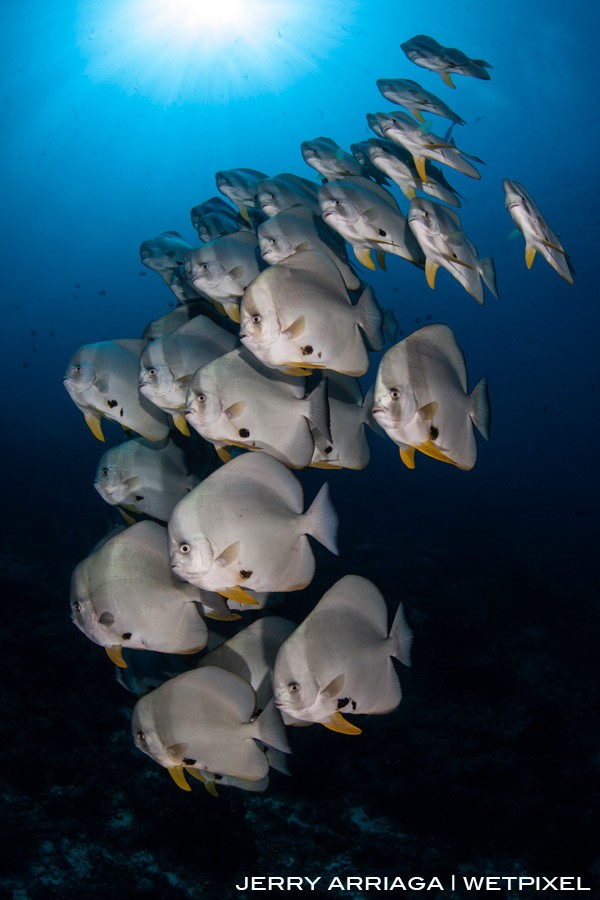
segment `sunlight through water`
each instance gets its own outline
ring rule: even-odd
[[[193,102],[222,104],[234,99],[278,93],[310,72],[316,70],[330,51],[343,43],[352,25],[357,4],[355,0],[324,4],[319,0],[168,0],[107,0],[80,4],[77,22],[77,44],[86,62],[86,74],[93,82],[117,85],[128,93],[138,93],[163,106]]]

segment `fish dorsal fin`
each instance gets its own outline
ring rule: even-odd
[[[323,725],[330,730],[345,734],[354,735],[361,734],[363,730],[349,723],[339,712],[334,712],[327,721],[322,722]]]
[[[300,316],[294,320],[282,333],[288,340],[294,340],[301,336],[305,332],[306,322],[304,316]]]
[[[341,182],[342,185],[346,183],[355,185],[374,195],[385,204],[399,213],[399,207],[393,195],[383,187],[363,176],[349,176]]]
[[[237,561],[239,557],[240,547],[240,542],[236,541],[225,548],[215,559],[215,565],[221,567],[225,567]]]
[[[224,414],[228,420],[234,419],[240,417],[246,409],[246,401],[237,401],[229,406],[224,410]]]
[[[350,303],[342,276],[338,268],[330,257],[323,251],[314,249],[296,253],[280,261],[265,272],[272,272],[279,268],[284,268],[296,273],[301,273],[306,277],[317,280],[319,285],[326,289],[330,290],[338,296],[344,297]]]
[[[370,634],[382,640],[386,639],[388,635],[388,615],[386,603],[379,589],[369,579],[356,575],[345,575],[324,594],[319,603],[320,610],[329,609],[342,616],[352,616],[352,626],[365,637]]]
[[[341,691],[342,691],[347,677],[342,673],[341,673],[330,681],[320,692],[321,695],[329,699],[334,699],[339,696]]]

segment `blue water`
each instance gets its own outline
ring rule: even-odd
[[[344,147],[371,136],[364,113],[390,109],[374,84],[380,76],[413,78],[448,102],[469,124],[453,132],[459,148],[486,161],[480,182],[449,171],[448,178],[465,198],[460,213],[463,227],[482,255],[495,258],[500,300],[488,295],[481,309],[443,269],[432,292],[421,271],[389,255],[387,273],[360,270],[384,307],[391,306],[405,335],[425,323],[425,315],[451,326],[465,355],[470,387],[487,374],[492,402],[492,435],[489,445],[480,440],[476,469],[465,473],[420,456],[414,473],[403,468],[393,443],[372,439],[373,459],[366,471],[334,473],[328,478],[342,521],[342,556],[334,577],[353,568],[357,547],[369,547],[365,573],[403,595],[413,564],[430,578],[412,618],[430,615],[429,598],[452,593],[448,573],[439,568],[439,555],[456,560],[459,572],[486,566],[478,603],[476,644],[494,646],[510,671],[511,647],[523,628],[513,609],[535,604],[527,626],[545,628],[545,591],[553,584],[551,650],[546,647],[544,679],[574,678],[568,660],[591,653],[585,638],[594,593],[598,492],[598,357],[599,312],[597,278],[600,196],[597,173],[600,130],[596,46],[600,15],[594,2],[419,3],[390,0],[308,4],[310,18],[300,34],[312,69],[300,57],[288,60],[285,23],[281,49],[271,44],[268,75],[230,67],[217,83],[209,72],[220,66],[218,53],[199,76],[208,87],[169,88],[178,54],[170,56],[171,71],[148,73],[148,61],[131,74],[132,49],[124,50],[115,69],[102,71],[98,62],[124,35],[100,26],[103,3],[9,1],[3,6],[2,99],[2,227],[3,292],[0,356],[3,364],[1,465],[3,570],[50,577],[56,560],[65,589],[51,600],[64,618],[64,644],[83,640],[67,620],[68,569],[86,554],[105,528],[107,513],[91,484],[101,449],[61,385],[68,358],[80,345],[104,339],[138,337],[146,323],[166,311],[173,298],[159,277],[139,263],[139,243],[172,228],[196,244],[188,210],[216,193],[214,172],[240,166],[317,178],[299,154],[301,141],[325,134]],[[569,287],[538,255],[530,272],[525,265],[524,242],[504,207],[503,178],[523,183],[572,257],[577,280]],[[490,82],[457,76],[453,92],[435,74],[410,64],[398,45],[419,32],[492,63]],[[486,623],[485,604],[516,561],[528,574],[505,622],[496,610],[494,624]],[[144,52],[142,21],[132,19],[128,27],[136,52]],[[588,765],[591,760],[565,751],[564,766]],[[328,558],[318,557],[323,587],[331,583]],[[303,479],[312,494],[323,474],[309,472]],[[437,835],[433,820],[418,825],[421,834]],[[272,858],[270,873],[282,872],[283,860]],[[527,859],[528,836],[520,836],[520,854]],[[327,26],[329,43],[311,39]],[[492,629],[504,621],[498,649]],[[433,130],[443,134],[448,124],[436,118]],[[391,778],[389,758],[379,777]],[[435,602],[436,616],[444,615],[444,602]],[[394,189],[404,213],[408,202]],[[195,65],[182,51],[180,64]],[[231,47],[222,58],[236,62]]]

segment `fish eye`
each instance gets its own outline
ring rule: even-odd
[[[189,543],[185,542],[179,545],[179,550],[182,554],[186,555],[190,553],[191,551],[191,547]]]
[[[300,688],[300,684],[295,681],[291,681],[293,682],[288,683],[288,688],[291,693],[293,693],[298,692]]]
[[[78,365],[74,366],[74,372],[78,374],[80,374],[82,371],[82,367],[81,365]]]
[[[206,401],[206,396],[202,393],[196,395],[197,401],[199,403],[205,403]]]
[[[80,602],[76,600],[73,604],[73,608],[75,612],[81,612],[81,604]]]
[[[399,389],[395,388],[394,388],[390,390],[390,395],[393,400],[397,400],[400,399],[400,393]]]
[[[140,742],[144,743],[146,739],[143,731],[139,731],[137,732],[136,733],[136,737]]]
[[[275,238],[270,238],[270,243],[276,245],[277,243],[277,239]]]
[[[261,316],[258,314],[256,314],[252,316],[252,322],[255,324],[259,324],[261,321]]]
[[[149,375],[152,377],[156,376],[157,374],[157,369],[153,367],[152,367],[147,370]]]
[[[101,475],[104,476],[108,476],[109,472],[109,470],[107,467],[103,467],[101,470]]]

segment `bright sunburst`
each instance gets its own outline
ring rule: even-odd
[[[230,99],[278,92],[307,72],[317,68],[328,50],[342,43],[356,7],[356,0],[324,3],[320,0],[103,0],[81,3],[78,18],[78,45],[87,62],[86,72],[93,81],[117,84],[129,93],[138,92],[163,105],[169,105],[196,101],[222,103]]]

